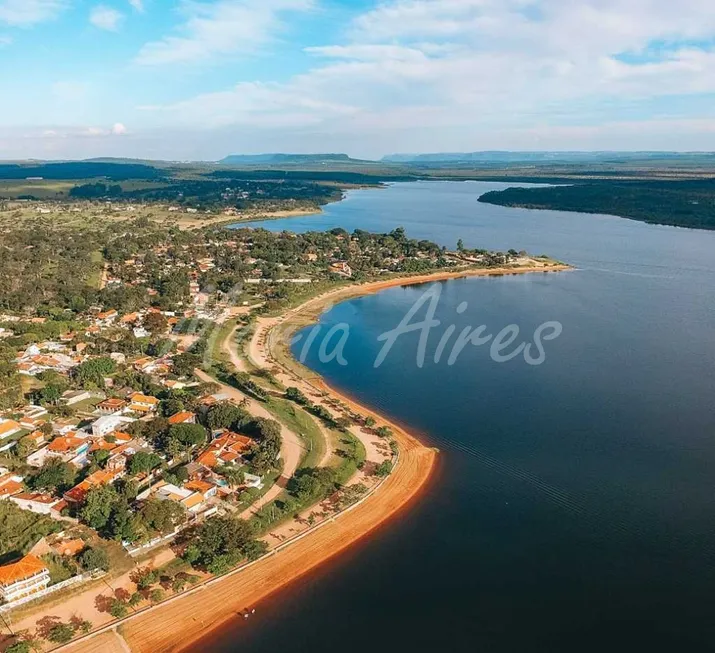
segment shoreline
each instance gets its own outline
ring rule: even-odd
[[[304,367],[290,355],[287,370],[316,389],[347,405],[356,412],[371,417],[390,427],[399,446],[399,459],[391,475],[364,500],[287,546],[227,576],[221,577],[106,628],[61,648],[72,653],[91,653],[97,650],[113,650],[119,644],[122,649],[142,653],[165,653],[191,650],[199,642],[216,636],[233,621],[237,622],[241,611],[258,605],[274,594],[289,592],[292,585],[318,568],[324,567],[379,529],[389,524],[418,500],[435,480],[438,458],[437,450],[424,444],[413,432],[329,385],[318,374]],[[467,268],[456,271],[445,271],[342,286],[309,299],[270,322],[265,331],[268,336],[260,349],[267,361],[283,366],[275,356],[273,336],[287,326],[297,326],[314,322],[328,305],[356,297],[375,293],[388,288],[477,276],[499,276],[566,271],[573,267],[548,260],[548,263],[517,266],[509,268]]]

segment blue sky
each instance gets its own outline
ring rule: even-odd
[[[338,151],[373,158],[390,152],[463,151],[490,149],[715,150],[715,2],[707,0],[348,0],[0,0],[0,158],[78,158],[94,156],[125,156],[174,159],[218,159],[229,153]]]

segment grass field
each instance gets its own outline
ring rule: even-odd
[[[304,410],[287,400],[271,396],[266,405],[267,409],[276,416],[278,420],[291,430],[298,434],[304,441],[306,449],[302,460],[299,465],[299,469],[317,466],[325,454],[326,444],[317,424]]]

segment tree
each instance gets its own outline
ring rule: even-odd
[[[203,426],[196,424],[180,424],[169,427],[168,437],[179,442],[187,448],[205,443],[207,438],[207,434],[206,430]]]
[[[59,644],[63,644],[71,641],[75,633],[74,629],[70,624],[59,623],[51,627],[48,633],[47,639],[51,642]]]
[[[148,331],[154,335],[166,332],[168,326],[168,322],[166,317],[160,313],[156,312],[151,312],[144,318],[143,325]]]
[[[101,468],[104,468],[110,456],[110,452],[105,449],[98,449],[90,454],[89,458],[98,466]]]
[[[108,376],[116,371],[116,364],[110,357],[100,357],[88,360],[73,369],[71,373],[72,379],[80,386],[84,388],[98,387],[103,389],[104,385],[104,378]]]
[[[285,395],[286,399],[293,401],[301,405],[306,405],[310,403],[309,399],[307,397],[299,388],[295,387],[290,387],[286,389]]]
[[[188,352],[175,355],[172,360],[173,373],[180,377],[189,376],[193,374],[194,369],[200,366],[202,361],[201,357],[193,353]]]
[[[90,488],[86,495],[84,503],[79,512],[80,519],[86,524],[92,528],[98,531],[102,530],[106,527],[112,512],[113,505],[117,498],[116,492],[112,486],[106,485]]]
[[[26,459],[28,455],[34,451],[35,447],[34,443],[29,437],[25,436],[18,441],[15,448],[15,454],[20,458],[24,460]]]
[[[165,534],[173,531],[176,526],[185,521],[186,517],[186,511],[183,505],[177,503],[172,501],[165,501],[154,499],[150,499],[143,506],[140,513],[140,518],[147,528],[160,533]]]
[[[38,491],[48,491],[54,493],[62,493],[71,488],[75,485],[77,474],[77,470],[73,465],[64,462],[56,458],[52,458],[45,462],[41,468],[27,479],[27,483],[31,489]]]
[[[391,437],[392,433],[391,429],[389,427],[385,426],[380,426],[375,431],[378,436],[382,438],[387,438]]]
[[[98,569],[108,571],[110,567],[109,557],[104,549],[94,548],[87,548],[79,555],[79,562],[83,569],[87,571],[92,571]]]
[[[164,598],[165,592],[161,589],[158,588],[151,591],[149,595],[149,598],[152,603],[157,603],[161,602]]]
[[[138,589],[143,590],[147,590],[159,580],[159,573],[156,569],[150,568],[144,568],[138,572],[135,579]]]
[[[30,653],[31,649],[30,644],[26,641],[17,641],[5,649],[5,653]]]
[[[248,522],[234,517],[224,517],[219,516],[210,518],[199,526],[192,546],[187,549],[187,555],[191,551],[189,558],[193,558],[193,563],[200,563],[214,573],[222,573],[245,557],[248,551],[254,549],[248,548],[249,544],[255,541],[253,530]]]
[[[250,415],[244,410],[236,406],[229,402],[221,402],[211,407],[206,416],[206,426],[213,431],[219,429],[229,429],[240,430],[250,419]]]
[[[162,464],[162,458],[156,454],[139,451],[133,455],[129,463],[128,472],[132,477],[142,473],[147,474]]]
[[[393,463],[389,461],[385,461],[376,467],[375,471],[375,475],[381,477],[385,477],[389,475],[393,469]]]
[[[217,470],[217,473],[224,477],[232,487],[237,487],[243,485],[245,478],[245,474],[239,467],[224,465]]]
[[[118,599],[114,599],[110,605],[109,612],[111,616],[117,619],[122,619],[127,616],[128,612],[127,605],[122,601]]]
[[[352,424],[352,420],[347,417],[340,417],[335,420],[336,427],[343,431],[347,431]]]
[[[139,592],[133,592],[128,601],[128,605],[131,607],[135,607],[141,603],[144,599],[143,595]]]
[[[327,496],[335,490],[337,479],[337,474],[335,470],[331,468],[312,468],[302,470],[293,477],[289,482],[288,486],[289,492],[295,496],[303,505],[314,502]]]
[[[376,421],[373,417],[369,416],[368,415],[365,419],[365,425],[367,428],[371,428],[375,426],[376,422]]]
[[[184,402],[179,399],[175,397],[170,397],[161,402],[161,410],[163,415],[168,418],[184,410],[185,406]]]

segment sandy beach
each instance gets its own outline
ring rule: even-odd
[[[437,451],[423,444],[404,428],[332,389],[320,377],[308,372],[282,350],[280,334],[285,329],[314,321],[327,306],[352,297],[374,293],[389,287],[426,283],[470,276],[489,276],[560,271],[572,269],[566,265],[533,261],[528,264],[509,268],[481,269],[464,269],[368,283],[346,285],[318,296],[276,318],[262,318],[248,346],[248,355],[254,364],[273,369],[315,397],[320,395],[329,400],[338,400],[357,413],[374,417],[378,423],[390,426],[400,449],[399,461],[393,472],[377,490],[360,503],[297,540],[246,568],[193,590],[126,620],[113,629],[71,644],[62,649],[74,653],[104,650],[128,650],[140,653],[172,652],[195,649],[197,642],[231,620],[239,619],[241,611],[258,606],[272,594],[289,586],[314,569],[352,546],[403,511],[427,489],[437,463]]]

